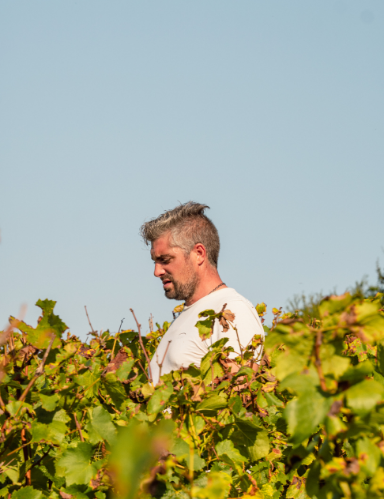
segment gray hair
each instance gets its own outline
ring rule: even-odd
[[[209,218],[204,214],[204,210],[209,208],[209,206],[190,201],[164,213],[158,217],[143,224],[139,232],[147,245],[166,233],[170,231],[171,239],[171,245],[182,248],[188,255],[195,245],[199,243],[203,244],[207,252],[207,256],[210,263],[216,268],[220,249],[220,242],[218,232],[215,226]]]

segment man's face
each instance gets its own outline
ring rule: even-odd
[[[162,280],[166,298],[172,299],[181,300],[186,301],[192,297],[198,283],[198,276],[190,256],[185,254],[184,250],[178,247],[171,247],[169,242],[170,238],[169,233],[152,242],[151,256],[155,263],[155,268],[154,275]]]

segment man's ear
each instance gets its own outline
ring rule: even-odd
[[[207,256],[206,249],[204,245],[200,243],[197,243],[194,247],[192,251],[194,254],[196,263],[200,266],[201,265],[206,261]]]

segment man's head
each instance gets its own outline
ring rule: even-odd
[[[192,202],[188,202],[164,213],[159,217],[144,224],[141,228],[141,234],[147,245],[151,241],[151,256],[155,263],[155,276],[162,280],[166,296],[171,299],[188,301],[194,293],[204,272],[211,271],[216,272],[220,246],[219,236],[216,228],[209,218],[204,215],[204,211],[208,206]]]

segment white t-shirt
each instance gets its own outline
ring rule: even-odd
[[[169,341],[171,341],[162,366],[161,375],[177,370],[181,367],[187,367],[193,363],[199,367],[202,359],[208,351],[209,346],[224,337],[230,337],[225,346],[232,346],[235,352],[230,353],[231,358],[237,357],[240,353],[239,344],[235,330],[231,327],[225,333],[219,321],[215,319],[213,334],[208,340],[202,340],[195,325],[197,321],[207,319],[198,317],[199,312],[212,308],[217,314],[221,311],[224,304],[228,304],[224,307],[235,315],[233,323],[237,329],[241,345],[244,349],[255,334],[264,335],[263,327],[255,309],[249,301],[231,288],[224,288],[202,298],[189,307],[185,307],[178,317],[174,320],[162,339],[151,361],[153,380],[156,385],[159,381],[159,365],[162,361]]]

